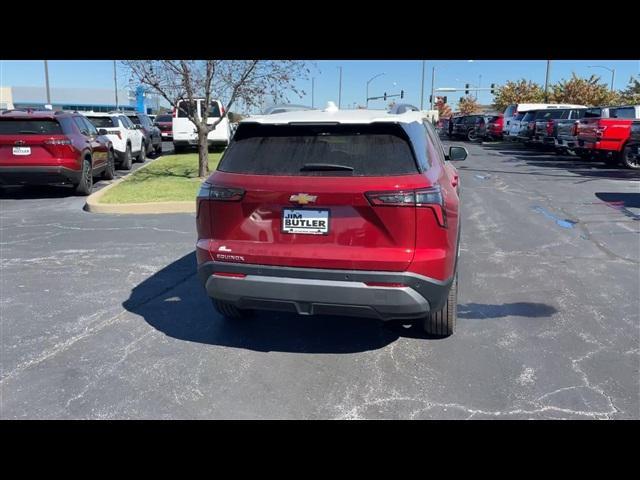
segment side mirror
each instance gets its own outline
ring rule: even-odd
[[[102,136],[103,135],[107,135],[108,133],[106,129],[102,128],[100,129],[98,129],[98,134]]]
[[[457,146],[451,146],[449,150],[449,154],[448,156],[450,161],[462,161],[466,159],[468,155],[468,153],[465,147]]]

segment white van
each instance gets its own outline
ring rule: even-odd
[[[582,105],[564,104],[525,103],[520,104],[512,104],[507,107],[504,112],[503,131],[503,137],[507,140],[516,136],[517,136],[520,129],[520,120],[522,116],[518,117],[518,114],[533,110],[553,109],[560,108],[586,108]]]
[[[178,152],[189,146],[198,146],[198,141],[196,126],[188,119],[188,110],[190,107],[188,100],[181,100],[174,111],[172,120],[173,140],[174,150]],[[209,146],[228,146],[231,136],[229,121],[225,116],[208,135],[208,140]],[[214,124],[224,113],[224,108],[219,100],[212,100],[207,121],[208,124]],[[200,98],[193,101],[195,105],[191,105],[191,109],[196,108],[198,118],[201,118],[204,103],[204,99]]]

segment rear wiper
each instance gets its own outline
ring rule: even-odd
[[[304,165],[299,171],[353,171],[354,169],[353,167],[345,165],[334,164],[316,163],[310,163]]]

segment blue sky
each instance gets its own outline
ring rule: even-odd
[[[367,80],[380,73],[386,74],[370,82],[370,96],[405,91],[405,102],[420,105],[422,62],[401,60],[378,61],[363,60],[353,61],[323,61],[312,63],[312,74],[315,78],[315,106],[324,106],[329,99],[338,103],[339,77],[338,67],[342,65],[342,106],[351,106],[356,102],[361,104],[365,102]],[[425,109],[430,95],[432,66],[436,68],[436,87],[463,87],[465,83],[487,87],[492,83],[500,84],[508,80],[526,78],[544,85],[546,61],[507,61],[427,60],[425,71]],[[104,60],[94,61],[79,60],[75,61],[49,61],[49,76],[51,87],[113,88],[113,62]],[[632,75],[640,76],[640,60],[615,61],[594,59],[586,61],[554,60],[551,65],[550,82],[570,78],[572,72],[584,77],[594,74],[601,76],[603,82],[610,84],[611,72],[601,68],[588,68],[589,65],[600,65],[615,69],[615,88],[624,88]],[[0,86],[44,86],[44,69],[42,61],[4,61],[0,62]],[[292,103],[311,104],[311,79],[298,83],[307,93],[305,99],[291,98]],[[124,67],[118,66],[119,85],[125,85],[127,77]],[[489,91],[479,93],[480,103],[487,104],[493,100]],[[446,93],[450,104],[454,106],[463,92],[455,93]],[[382,100],[370,103],[370,107],[383,108],[386,104]]]

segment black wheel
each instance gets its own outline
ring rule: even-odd
[[[179,154],[183,152],[185,147],[177,145],[174,143],[174,152],[175,154]]]
[[[92,190],[93,186],[93,181],[92,162],[91,158],[84,158],[82,165],[82,169],[80,181],[75,187],[75,192],[77,195],[86,196],[90,194]]]
[[[622,163],[626,168],[635,169],[640,169],[640,146],[625,145],[622,156]]]
[[[124,170],[130,170],[132,165],[132,158],[131,145],[127,144],[123,161],[121,163],[120,168]]]
[[[107,165],[101,177],[106,180],[111,180],[115,178],[115,163],[114,154],[113,150],[109,150],[108,153]]]
[[[159,156],[162,154],[162,143],[160,143],[160,144],[156,146],[154,150],[156,155]]]
[[[467,133],[467,139],[472,142],[478,139],[477,135],[476,130],[472,128]]]
[[[144,140],[141,145],[141,149],[140,152],[137,157],[137,161],[143,163],[145,162],[146,158],[146,152],[147,154],[146,148]]]
[[[457,286],[458,280],[456,275],[451,286],[446,303],[442,310],[428,314],[424,321],[424,329],[427,334],[442,337],[446,337],[452,335],[455,330],[457,315]]]
[[[222,315],[227,318],[232,319],[241,319],[246,318],[250,315],[250,311],[237,308],[236,306],[230,303],[222,301],[215,299],[211,299],[214,306],[217,311]]]

